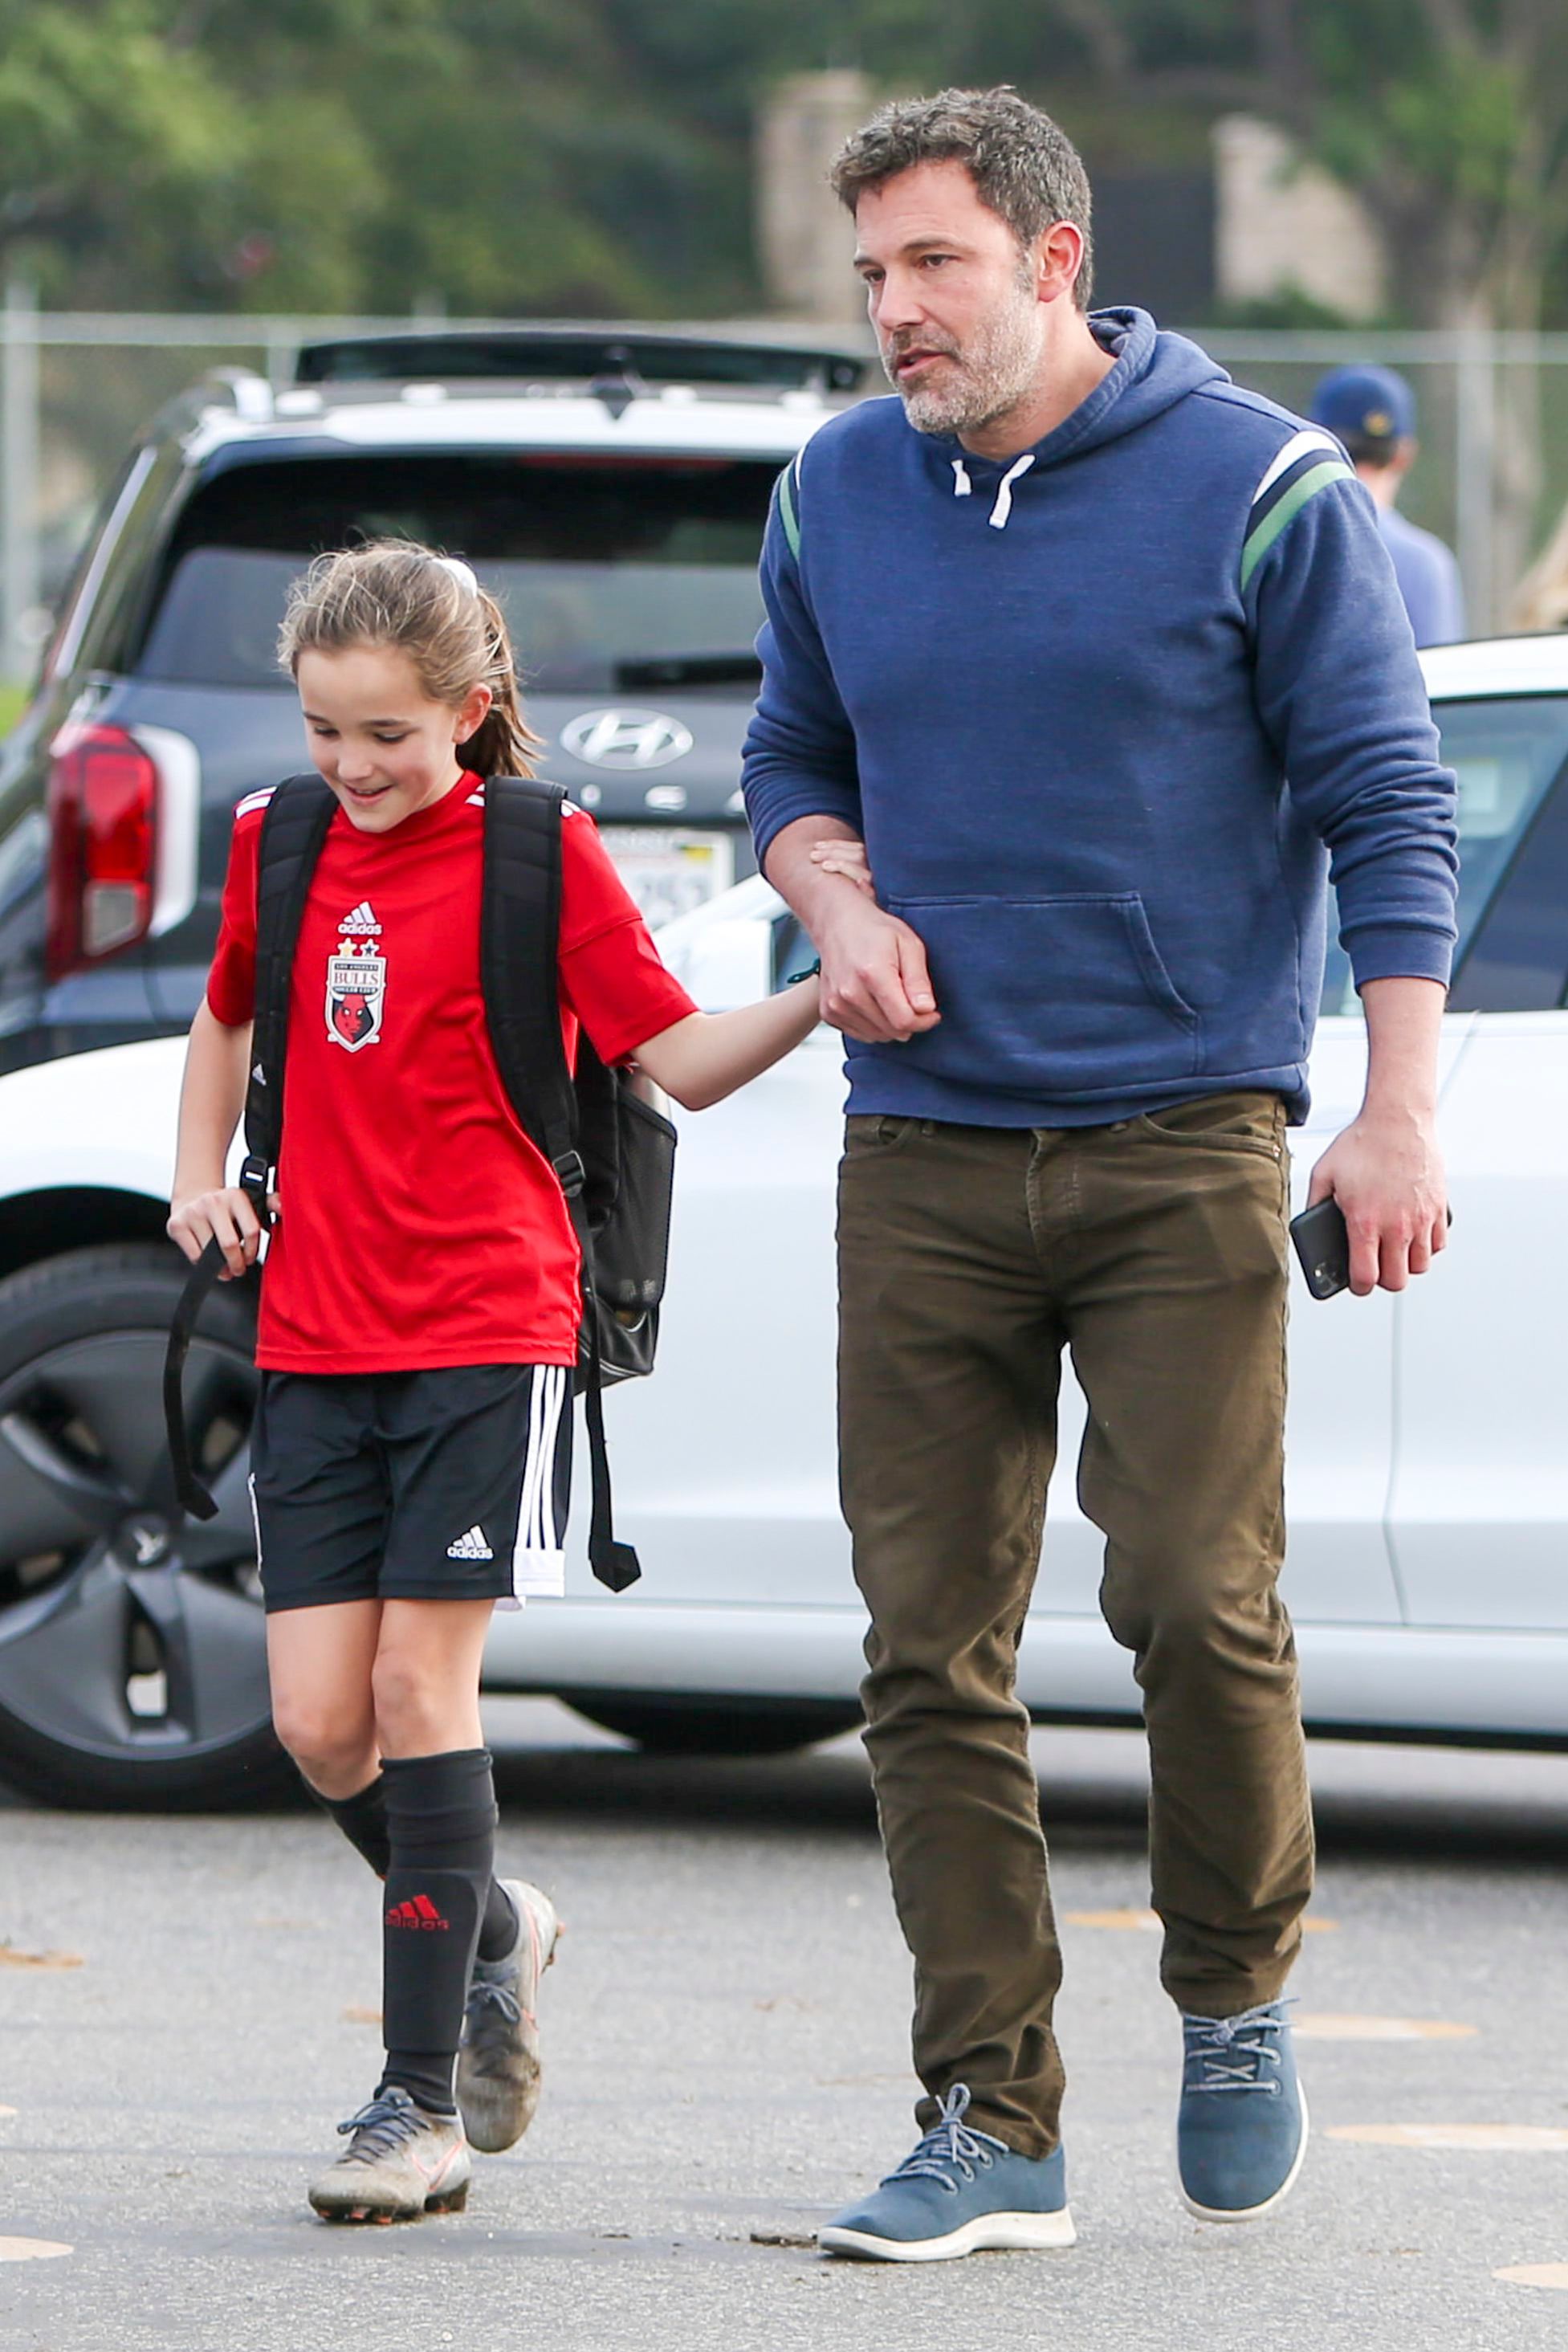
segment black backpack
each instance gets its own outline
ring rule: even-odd
[[[576,1387],[583,1394],[593,1479],[589,1554],[595,1578],[620,1591],[641,1575],[634,1549],[614,1538],[601,1404],[602,1385],[652,1371],[665,1276],[675,1130],[623,1071],[607,1069],[580,1033],[575,1076],[569,1068],[562,1042],[557,972],[564,791],[534,779],[490,778],[486,786],[480,959],[482,989],[496,1061],[517,1119],[558,1177],[581,1250],[583,1305]],[[246,1154],[239,1179],[267,1226],[266,1199],[280,1158],[288,1016],[295,952],[312,875],[338,802],[315,772],[288,778],[275,790],[263,820],[259,849],[255,1031],[245,1118]],[[173,1320],[164,1377],[165,1411],[179,1502],[193,1517],[209,1518],[216,1507],[191,1465],[181,1388],[183,1361],[201,1301],[223,1264],[214,1240],[192,1269]]]

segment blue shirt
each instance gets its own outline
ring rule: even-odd
[[[1438,751],[1411,634],[1369,498],[1333,438],[1235,384],[1195,345],[1125,310],[1099,314],[1093,327],[1116,363],[1073,414],[1034,447],[1006,465],[967,456],[955,439],[915,431],[896,397],[866,402],[824,424],[780,480],[763,549],[763,685],[746,745],[743,785],[760,858],[781,827],[804,815],[839,816],[865,839],[879,898],[925,942],[941,1024],[906,1044],[848,1045],[851,1109],[1015,1127],[1097,1123],[1227,1087],[1270,1087],[1304,1116],[1308,1055],[1322,979],[1328,870],[1357,981],[1406,973],[1447,980],[1455,930],[1454,784]]]
[[[1377,509],[1378,528],[1393,562],[1396,577],[1418,646],[1457,642],[1466,635],[1462,590],[1456,558],[1441,539],[1407,520],[1396,509]]]

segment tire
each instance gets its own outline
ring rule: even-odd
[[[841,1701],[754,1698],[690,1695],[570,1691],[559,1694],[564,1704],[600,1727],[633,1740],[647,1752],[663,1755],[769,1756],[804,1748],[861,1726],[860,1706]]]
[[[246,1485],[249,1430],[258,1380],[253,1363],[256,1281],[217,1286],[207,1297],[191,1348],[184,1386],[193,1458],[220,1507],[213,1521],[180,1528],[162,1429],[161,1380],[168,1328],[186,1271],[175,1251],[147,1244],[108,1244],[54,1257],[0,1282],[0,1775],[35,1799],[72,1807],[207,1807],[277,1794],[294,1777],[271,1732],[254,1528]]]

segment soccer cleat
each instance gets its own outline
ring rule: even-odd
[[[954,2259],[980,2250],[1040,2250],[1071,2246],[1076,2236],[1066,2198],[1064,2159],[1060,2147],[1043,2158],[1027,2158],[962,2121],[971,2099],[967,2087],[957,2084],[943,2099],[940,2120],[871,2196],[840,2212],[818,2235],[819,2248],[827,2252],[879,2260],[908,2262]]]
[[[511,1951],[496,1961],[476,1960],[467,1994],[463,2040],[457,2060],[456,2097],[469,2142],[477,2150],[493,2154],[513,2146],[528,2129],[538,2104],[541,2071],[537,2009],[540,1979],[552,1960],[561,1928],[550,1899],[528,1882],[505,1881],[502,1885],[518,1916],[517,1937]]]
[[[1293,2187],[1304,2158],[1310,2127],[1306,2102],[1297,2074],[1283,2000],[1223,2020],[1183,2013],[1184,2075],[1178,2118],[1178,2182],[1183,2202],[1198,2218],[1221,2223],[1260,2219],[1275,2209]]]
[[[351,2135],[349,2147],[308,2188],[309,2203],[321,2217],[334,2221],[386,2223],[415,2219],[426,2212],[461,2211],[465,2204],[472,2170],[468,2148],[459,2119],[431,2115],[418,2106],[405,2089],[394,2085],[380,2092],[354,2116],[338,2126],[340,2135]]]

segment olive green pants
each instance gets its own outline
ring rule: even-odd
[[[1291,1631],[1275,1586],[1281,1559],[1287,1172],[1282,1105],[1267,1093],[1230,1093],[1105,1127],[1030,1132],[873,1116],[850,1119],[839,1194],[842,1499],[871,1625],[862,1692],[879,1812],[898,1916],[915,1963],[915,2053],[925,2129],[953,2083],[969,2084],[971,2121],[1030,2156],[1055,2146],[1063,2077],[1051,2017],[1061,1970],[1024,1706],[1015,1696],[1017,1654],[1040,1559],[1064,1344],[1090,1406],[1078,1474],[1081,1507],[1106,1538],[1101,1602],[1111,1633],[1134,1654],[1150,1744],[1152,1898],[1164,1925],[1162,1982],[1182,2010],[1224,2016],[1277,1997],[1298,1948],[1313,1849]]]

